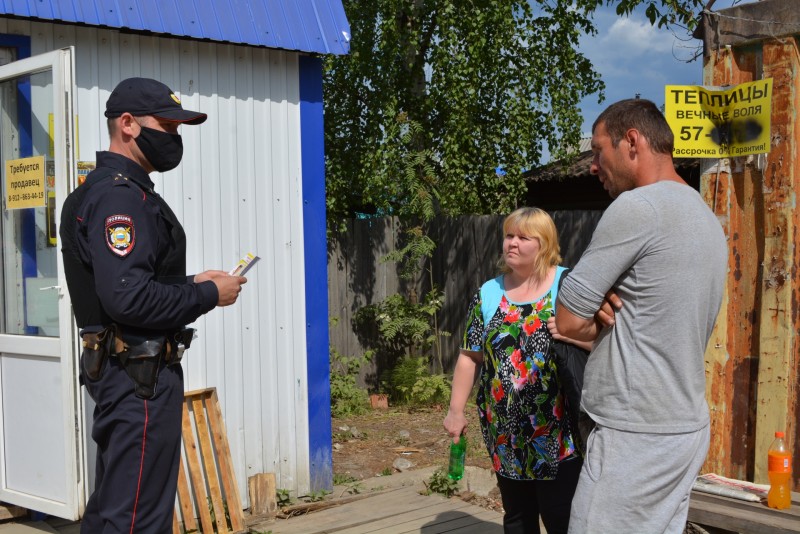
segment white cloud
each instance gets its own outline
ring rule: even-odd
[[[675,38],[671,32],[652,26],[649,22],[635,21],[628,18],[618,18],[611,26],[606,34],[600,37],[600,46],[617,49],[618,54],[625,54],[628,58],[654,54],[671,54]]]

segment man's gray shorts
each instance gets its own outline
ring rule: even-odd
[[[572,504],[569,534],[682,534],[685,528],[692,485],[706,457],[710,438],[708,425],[696,432],[677,434],[656,434],[625,432],[597,425],[588,440],[587,453]]]

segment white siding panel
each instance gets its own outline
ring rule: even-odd
[[[200,127],[181,126],[185,156],[178,169],[153,177],[157,187],[183,222],[188,242],[187,268],[191,273],[211,269],[229,270],[243,253],[254,252],[263,258],[251,274],[236,305],[211,312],[197,321],[198,336],[183,362],[187,390],[216,386],[220,398],[241,496],[247,506],[247,478],[259,472],[275,472],[278,486],[302,494],[309,491],[308,424],[304,290],[304,276],[298,55],[290,52],[126,34],[101,29],[8,21],[6,31],[31,35],[34,54],[72,44],[76,49],[78,134],[81,160],[94,161],[95,151],[108,149],[108,137],[103,112],[106,99],[117,82],[128,76],[155,77],[172,87],[186,108],[207,112],[210,118]]]
[[[254,134],[254,141],[259,150],[257,157],[257,170],[255,182],[257,198],[271,206],[276,195],[275,180],[271,179],[273,172],[273,138],[280,136],[276,128],[257,128]],[[260,416],[261,441],[265,444],[260,464],[264,472],[280,472],[280,433],[271,429],[281,428],[280,415],[282,411],[281,404],[277,402],[266,405]],[[254,97],[258,105],[254,107],[254,120],[256,124],[273,124],[272,110],[269,104],[271,92],[271,60],[269,50],[257,50],[257,68],[253,71]],[[278,366],[281,358],[278,349],[278,338],[260,330],[257,335],[261,365],[259,373],[251,378],[266,384],[278,376]],[[269,296],[267,287],[260,287],[257,314],[266,324],[277,325],[278,315],[283,313],[284,308],[276,295]],[[276,234],[270,232],[259,232],[257,236],[257,250],[275,250],[277,246]],[[263,257],[259,265],[259,275],[267,279],[274,279],[276,271],[275,257]],[[265,220],[263,224],[273,226],[272,220]],[[270,396],[269,392],[263,391],[264,397]]]

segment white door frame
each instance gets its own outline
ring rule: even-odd
[[[84,464],[85,446],[82,405],[77,376],[78,339],[65,280],[60,237],[56,244],[57,268],[56,285],[39,289],[58,292],[58,337],[0,334],[0,384],[5,370],[9,373],[4,384],[8,394],[0,394],[0,500],[50,515],[74,520],[81,516],[85,507],[86,484]],[[0,67],[0,82],[24,76],[50,71],[52,75],[53,116],[52,127],[56,227],[60,219],[64,199],[76,184],[74,148],[74,48],[65,48],[10,63]],[[38,435],[61,437],[59,444],[29,443],[34,450],[56,450],[62,445],[65,465],[56,469],[46,468],[52,458],[41,458],[44,468],[37,465],[19,465],[19,458],[12,457],[26,445],[24,429],[29,429],[31,436]],[[37,369],[46,369],[54,376],[52,396],[39,384],[36,394],[27,395],[26,385],[15,382],[16,376],[12,371],[22,370],[20,376],[37,376]],[[52,472],[64,473],[63,487],[48,488],[49,494],[37,493],[36,478],[55,476]],[[17,422],[14,436],[6,427],[7,416],[12,415]],[[15,391],[23,394],[27,401],[16,402]],[[37,416],[37,409],[47,417]],[[27,458],[25,464],[36,463]],[[13,478],[8,474],[13,468]]]

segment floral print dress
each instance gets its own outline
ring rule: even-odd
[[[477,402],[483,436],[495,470],[500,476],[520,480],[551,480],[556,477],[559,461],[576,454],[557,378],[555,363],[549,349],[552,338],[545,322],[555,312],[550,290],[537,301],[528,303],[514,303],[509,300],[504,291],[497,309],[485,326],[481,305],[481,293],[479,290],[472,299],[461,349],[484,352]]]

